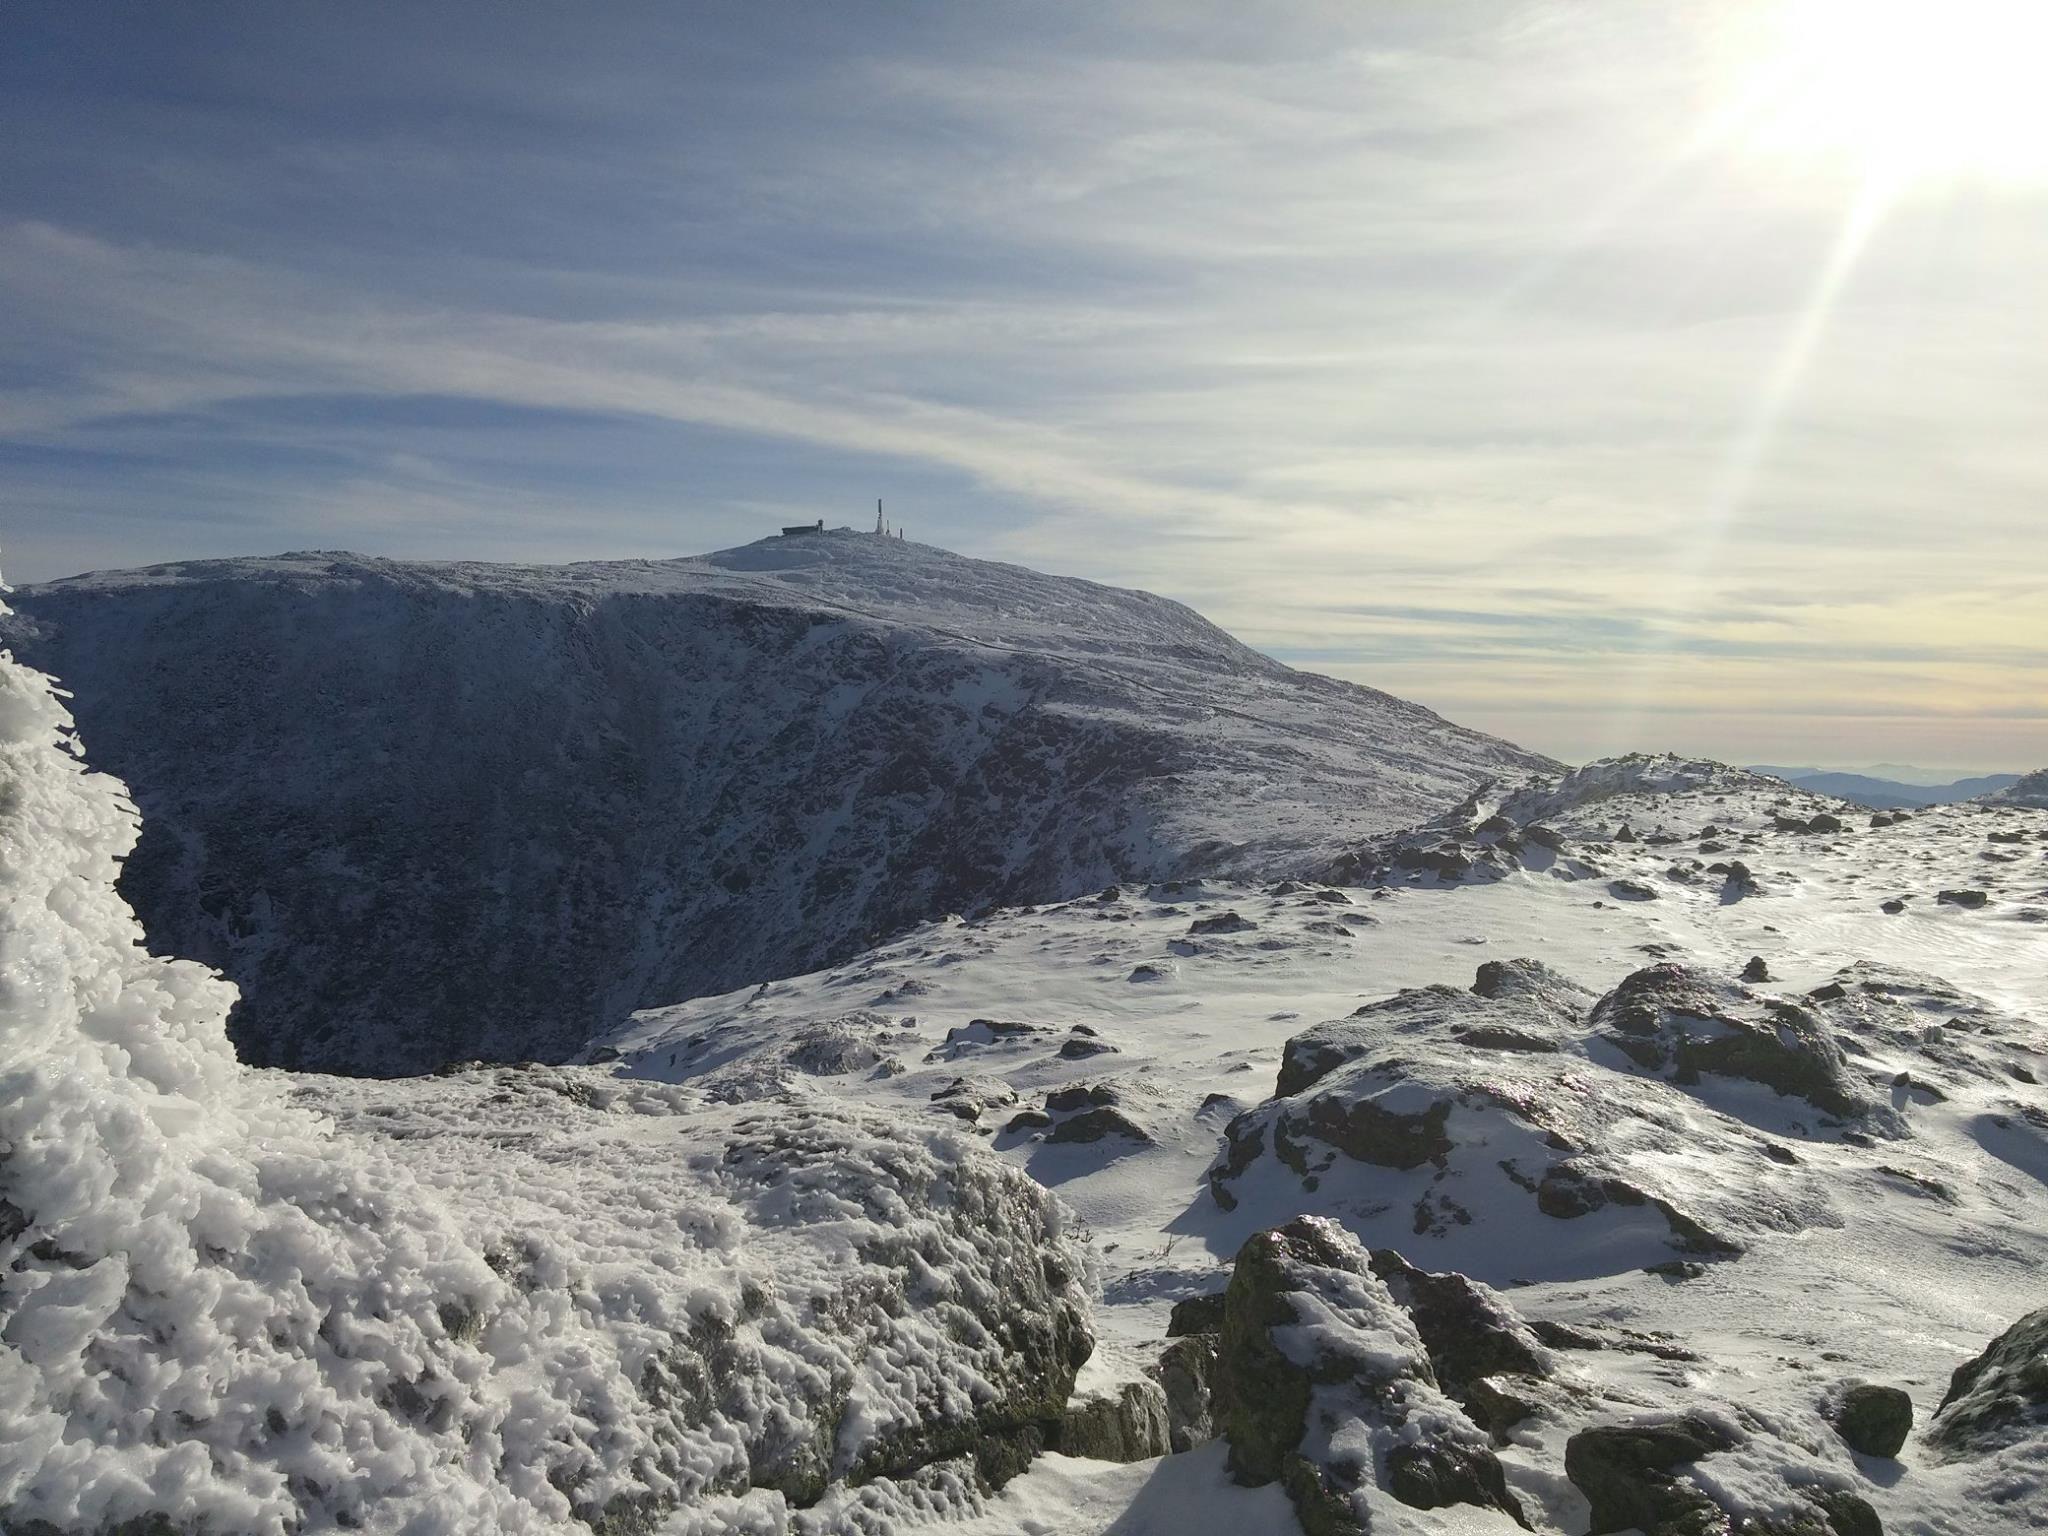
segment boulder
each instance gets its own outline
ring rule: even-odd
[[[1088,1109],[1057,1122],[1046,1137],[1046,1142],[1055,1144],[1092,1143],[1112,1136],[1150,1145],[1154,1140],[1145,1128],[1115,1107],[1105,1105]]]
[[[1098,1037],[1076,1034],[1072,1034],[1063,1042],[1057,1054],[1063,1060],[1082,1060],[1104,1054],[1117,1054],[1120,1048]]]
[[[1486,1435],[1441,1391],[1417,1327],[1375,1274],[1365,1250],[1334,1221],[1306,1216],[1249,1238],[1237,1256],[1219,1342],[1219,1368],[1228,1395],[1222,1418],[1232,1476],[1244,1484],[1283,1483],[1306,1532],[1352,1533],[1399,1528],[1399,1505],[1422,1509],[1475,1504],[1526,1523]]]
[[[1895,1457],[1910,1433],[1913,1417],[1911,1397],[1900,1388],[1864,1382],[1848,1383],[1829,1405],[1828,1416],[1844,1443],[1859,1454],[1888,1458]]]
[[[1696,1486],[1677,1475],[1678,1468],[1737,1444],[1735,1433],[1702,1416],[1690,1415],[1669,1422],[1594,1426],[1573,1435],[1566,1444],[1566,1476],[1590,1502],[1589,1536],[1634,1529],[1646,1536],[1711,1536],[1727,1528],[1717,1504]]]

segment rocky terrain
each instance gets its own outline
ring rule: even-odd
[[[1496,774],[1546,767],[1544,760],[1378,692],[1281,667],[1172,602],[857,533],[835,532],[762,542],[698,559],[542,568],[397,563],[328,553],[169,566],[24,588],[3,638],[71,689],[97,765],[125,780],[144,812],[144,836],[122,879],[155,948],[221,968],[242,990],[230,1031],[245,1059],[260,1063],[392,1076],[459,1060],[560,1059],[633,1009],[814,968],[930,917],[1067,897],[1113,880],[1307,868],[1363,837],[1423,818]]]
[[[1516,1531],[1994,1532],[2039,1530],[2048,1484],[2040,1275],[2048,1254],[2048,925],[2048,814],[1994,802],[1876,818],[1719,764],[1635,757],[1490,791],[1406,834],[1370,839],[1335,862],[1350,882],[1128,884],[1063,904],[929,926],[833,970],[643,1014],[594,1053],[627,1079],[694,1085],[724,1103],[859,1102],[962,1126],[1074,1205],[1102,1258],[1099,1340],[1076,1397],[1122,1425],[1083,1461],[1047,1455],[964,1528],[979,1531]]]
[[[138,824],[119,782],[89,770],[49,679],[0,657],[0,1531],[28,1536],[555,1532],[624,1536],[876,1536],[927,1529],[984,1536],[1549,1533],[1553,1536],[2004,1536],[2048,1525],[2048,813],[2035,776],[1970,804],[1874,814],[1715,762],[1636,755],[1563,771],[1506,761],[1392,825],[1370,811],[1312,826],[1301,791],[1236,847],[1293,874],[1124,877],[1057,900],[928,919],[817,968],[635,1012],[555,1063],[450,1063],[424,1076],[332,1076],[239,1063],[226,1033],[234,987],[198,963],[151,954],[115,880]]]

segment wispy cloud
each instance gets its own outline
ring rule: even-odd
[[[924,7],[806,30],[742,8],[607,7],[575,26],[533,7],[479,40],[436,7],[340,7],[301,29],[258,7],[224,6],[210,29],[127,7],[117,41],[95,52],[80,23],[42,19],[0,69],[0,126],[21,149],[0,172],[0,481],[10,575],[304,545],[540,559],[677,551],[743,539],[793,506],[854,509],[884,493],[921,537],[1177,595],[1275,654],[1397,690],[1561,754],[1665,744],[1738,756],[1913,756],[1939,718],[1940,755],[1997,767],[2048,758],[2048,568],[2037,529],[2048,464],[2033,440],[2048,364],[2014,319],[2048,306],[2048,201],[2040,189],[1927,191],[1890,210],[1832,282],[1825,317],[1805,307],[1857,190],[1847,171],[1738,157],[1715,148],[1713,74],[1741,7],[1287,7],[1156,7],[1057,17]]]

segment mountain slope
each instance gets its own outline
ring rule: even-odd
[[[70,685],[97,761],[131,785],[147,830],[122,882],[156,946],[218,965],[243,988],[234,1034],[246,1059],[390,1075],[463,1059],[559,1058],[631,1010],[823,965],[905,925],[946,912],[1065,897],[1119,878],[1290,871],[1441,809],[1487,778],[1545,762],[1379,692],[1283,668],[1170,601],[844,531],[763,542],[699,559],[544,567],[397,563],[329,553],[192,564],[78,578],[22,590],[7,634],[24,658]]]
[[[2048,808],[1962,806],[1871,818],[1718,763],[1633,756],[1492,796],[1426,838],[1462,857],[1344,884],[1169,882],[916,930],[827,971],[641,1014],[609,1040],[618,1077],[783,1114],[843,1103],[895,1122],[962,1125],[1071,1204],[1097,1241],[1102,1287],[1088,1387],[1156,1378],[1168,1392],[1175,1455],[1129,1468],[1044,1459],[1008,1488],[971,1535],[1293,1532],[1289,1515],[1248,1512],[1225,1472],[1272,1448],[1233,1408],[1245,1246],[1306,1216],[1338,1224],[1371,1253],[1373,1273],[1411,1294],[1440,1386],[1485,1429],[1530,1529],[1562,1536],[1603,1529],[1847,1533],[1879,1525],[1818,1519],[1809,1501],[1834,1494],[1872,1508],[1886,1531],[2038,1536],[2048,1504],[2048,1296]],[[1696,1414],[1719,1428],[1664,1471],[1687,1522],[1588,1520],[1611,1486],[1591,1449]],[[1872,1451],[1841,1433],[1836,1409],[1856,1381],[1911,1398],[1905,1444]],[[1381,1511],[1373,1532],[1514,1534],[1509,1516],[1471,1505]],[[1336,1308],[1295,1309],[1298,1363],[1322,1365]],[[1460,1444],[1453,1411],[1410,1417],[1415,1443]],[[1384,1431],[1371,1400],[1335,1403],[1355,1443]],[[1388,1359],[1412,1349],[1404,1322],[1388,1313],[1366,1335]],[[1317,1373],[1316,1404],[1360,1378],[1349,1368]],[[1284,1380],[1261,1371],[1256,1399],[1288,1411]],[[1989,1384],[1942,1411],[1960,1366]],[[1393,1470],[1363,1445],[1351,1466]]]

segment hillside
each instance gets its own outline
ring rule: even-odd
[[[4,638],[71,689],[97,764],[126,781],[144,814],[144,836],[122,879],[154,946],[220,967],[243,991],[231,1029],[245,1060],[391,1076],[462,1059],[558,1059],[632,1010],[818,967],[921,919],[1069,896],[1116,879],[1287,873],[1443,809],[1491,776],[1546,766],[1543,760],[1379,692],[1284,668],[1170,601],[858,533],[765,540],[704,558],[544,567],[399,563],[334,553],[199,563],[87,576],[21,590]]]
[[[1101,1254],[1102,1296],[1084,1391],[1159,1390],[1167,1441],[1128,1466],[1044,1457],[965,1530],[984,1536],[1036,1533],[1551,1532],[1998,1533],[2039,1532],[2048,1501],[2048,1029],[2048,810],[1985,804],[1873,817],[1717,763],[1630,756],[1492,797],[1370,851],[1385,856],[1341,883],[1168,882],[916,930],[832,970],[641,1014],[597,1051],[623,1079],[791,1113],[851,1104],[896,1122],[961,1124],[1075,1207]],[[1417,1483],[1398,1474],[1404,1444],[1460,1475]],[[1890,1406],[1891,1438],[1848,1422],[1848,1401]],[[1307,1384],[1245,1339],[1278,1317],[1271,1336]],[[1278,1422],[1289,1392],[1314,1395],[1307,1421]],[[1273,1479],[1273,1436],[1297,1457]],[[1326,1520],[1332,1492],[1360,1516]]]

